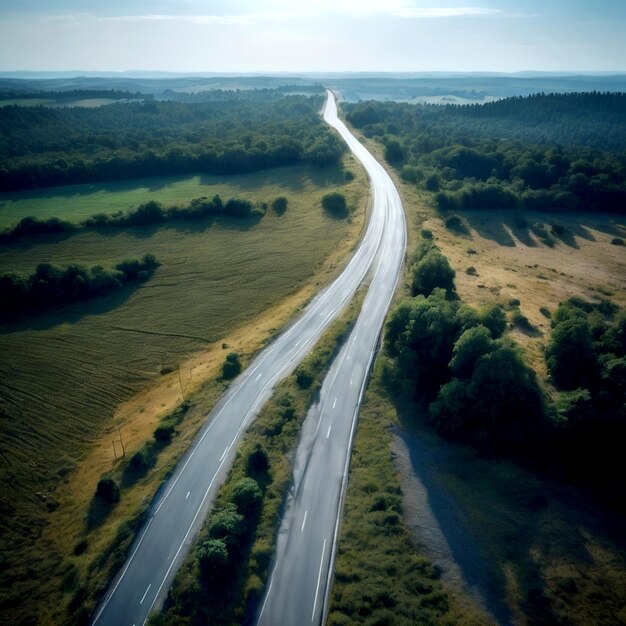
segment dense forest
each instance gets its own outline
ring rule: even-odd
[[[576,93],[515,97],[483,105],[437,106],[368,102],[347,106],[347,120],[367,136],[376,138],[384,144],[386,159],[400,170],[403,179],[438,194],[437,203],[441,210],[474,209],[584,210],[626,212],[626,93]]]
[[[124,102],[96,108],[56,108],[8,106],[0,108],[0,190],[5,191],[49,186],[199,172],[217,174],[243,173],[276,166],[308,163],[323,166],[337,163],[345,148],[339,138],[324,123],[319,114],[324,96],[284,96],[275,92],[232,92],[228,99],[190,103],[165,101]]]

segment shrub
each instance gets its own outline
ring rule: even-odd
[[[402,146],[398,140],[394,139],[391,139],[386,142],[385,149],[385,159],[390,163],[396,163],[402,161],[404,158],[404,150]]]
[[[459,216],[454,215],[445,220],[445,225],[447,229],[458,234],[468,235],[470,232],[466,225],[463,221]]]
[[[238,481],[233,488],[232,497],[232,501],[236,506],[239,512],[245,515],[249,515],[255,513],[261,504],[263,499],[263,494],[257,482],[251,478],[247,477]]]
[[[475,267],[471,266],[467,268],[466,267],[465,273],[468,275],[472,276],[476,276],[479,274],[478,273]]]
[[[302,363],[296,370],[296,381],[298,385],[301,389],[308,389],[311,385],[314,379],[314,375],[308,366]]]
[[[258,443],[253,450],[249,453],[247,464],[248,475],[255,476],[267,471],[269,467],[269,461],[267,453],[263,447]]]
[[[540,309],[539,310],[542,315],[548,319],[549,319],[553,316],[552,315],[550,311],[547,307],[540,307]]]
[[[221,539],[209,539],[202,542],[199,546],[196,552],[202,578],[205,583],[221,587],[226,583],[228,578],[225,574],[229,572],[229,564],[228,553],[226,545]]]
[[[501,306],[493,304],[495,305],[489,305],[481,310],[478,317],[478,322],[490,330],[493,338],[496,339],[500,337],[505,331],[507,322],[505,313]]]
[[[170,443],[173,437],[174,433],[174,426],[171,424],[160,424],[155,430],[153,434],[154,439],[159,443],[165,445]]]
[[[324,195],[322,198],[322,205],[325,210],[334,215],[339,217],[343,217],[347,215],[348,211],[346,199],[344,195],[338,192],[332,192]]]
[[[272,208],[277,214],[282,215],[286,211],[288,204],[287,198],[283,196],[278,196],[280,197],[275,198],[272,204]]]
[[[355,176],[353,172],[349,170],[345,170],[344,175],[344,179],[348,182],[354,180]]]
[[[111,477],[104,477],[98,482],[95,494],[96,498],[105,504],[112,505],[120,501],[120,489],[116,482]]]
[[[421,229],[420,233],[423,239],[430,240],[434,239],[433,238],[433,234],[431,230],[427,229]]]
[[[625,246],[626,244],[623,238],[616,237],[611,240],[611,244],[614,245],[621,246]]]
[[[230,380],[236,376],[241,372],[242,366],[238,354],[234,352],[230,352],[226,357],[225,361],[222,366],[222,378],[226,380]]]

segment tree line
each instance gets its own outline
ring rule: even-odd
[[[126,212],[118,211],[110,214],[98,213],[77,224],[55,217],[40,219],[30,216],[22,218],[15,226],[7,229],[0,233],[0,243],[13,243],[24,238],[37,235],[71,233],[83,229],[101,229],[139,227],[176,221],[195,221],[219,216],[241,218],[261,218],[267,210],[267,203],[254,203],[248,200],[239,198],[231,198],[225,201],[217,194],[211,199],[204,197],[192,199],[188,205],[163,207],[161,203],[152,200]],[[287,207],[287,199],[281,195],[273,201],[272,206],[277,213],[283,214]]]
[[[511,98],[483,105],[435,106],[369,102],[348,106],[347,119],[365,134],[383,143],[387,160],[399,170],[404,180],[437,194],[437,205],[442,210],[503,209],[516,208],[547,211],[579,210],[625,212],[626,203],[626,94],[598,93],[577,94],[553,94]]]
[[[153,101],[118,103],[96,108],[61,108],[8,106],[0,108],[0,190],[5,191],[51,186],[201,172],[215,174],[244,173],[272,167],[305,163],[322,167],[338,163],[345,149],[342,142],[323,122],[318,112],[323,100],[322,96],[273,96],[251,99],[234,95],[229,99],[195,102]]]
[[[147,254],[141,259],[128,259],[116,264],[114,268],[105,268],[99,265],[88,268],[75,264],[62,268],[46,263],[39,264],[34,273],[27,276],[15,274],[7,274],[0,276],[0,319],[11,319],[26,313],[36,313],[71,303],[86,300],[114,292],[133,282],[142,282],[148,280],[160,264],[153,255]]]

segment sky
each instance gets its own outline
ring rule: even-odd
[[[50,70],[103,71],[150,70],[154,71],[239,73],[270,72],[389,71],[396,72],[452,71],[626,71],[626,0],[111,0],[0,0],[0,71]]]

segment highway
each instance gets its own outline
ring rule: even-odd
[[[384,219],[382,238],[372,269],[373,276],[357,322],[322,385],[319,403],[309,410],[295,460],[293,484],[279,532],[274,563],[257,622],[261,626],[301,626],[324,623],[330,590],[341,514],[347,479],[352,441],[361,400],[384,320],[396,286],[406,248],[406,226],[401,200],[392,181],[384,169],[337,118],[329,104],[325,114],[326,121],[338,130],[353,152],[363,162],[371,181],[373,196],[373,211]]]
[[[298,318],[258,355],[247,369],[235,380],[208,417],[206,423],[151,507],[147,521],[130,550],[128,559],[109,586],[97,609],[92,623],[101,626],[139,625],[144,623],[152,609],[160,606],[176,572],[189,550],[215,495],[234,459],[238,440],[271,394],[275,385],[296,368],[331,322],[343,309],[375,263],[375,275],[363,308],[372,321],[361,316],[353,334],[330,373],[346,383],[346,367],[336,364],[352,359],[354,395],[347,385],[333,402],[336,409],[355,414],[374,346],[394,287],[404,252],[405,230],[401,204],[395,188],[383,169],[337,118],[335,99],[329,91],[324,113],[325,120],[339,131],[357,157],[364,163],[372,182],[372,206],[367,230],[347,266],[338,278],[315,297]],[[346,428],[338,423],[332,440],[333,454],[345,462],[351,434],[344,443],[339,434]],[[329,537],[325,559],[329,559],[335,542]]]

